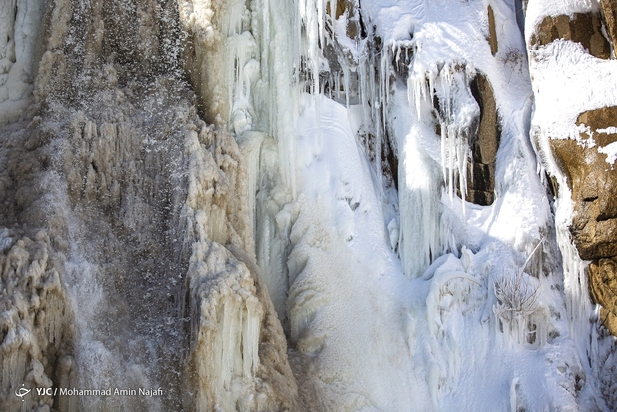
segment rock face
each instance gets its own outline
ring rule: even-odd
[[[606,155],[598,152],[597,146],[602,147],[617,141],[617,134],[601,132],[617,125],[617,106],[582,112],[577,119],[578,124],[587,127],[595,143],[595,147],[586,147],[573,140],[552,140],[551,145],[561,167],[568,179],[574,204],[574,213],[571,230],[572,237],[582,259],[593,261],[588,271],[592,298],[603,307],[602,322],[610,329],[613,334],[617,334],[617,289],[614,285],[617,281],[617,267],[614,259],[617,255],[617,199],[615,195],[617,188],[617,171],[614,166],[606,162]]]
[[[617,1],[613,0],[602,0],[601,2],[603,14],[609,35],[613,44],[617,44]]]
[[[494,12],[490,4],[487,8],[488,21],[489,25],[489,36],[487,40],[489,44],[491,49],[491,53],[494,57],[498,50],[498,42],[496,30],[495,25],[495,19]]]
[[[336,9],[334,15],[331,10],[331,3],[327,3],[327,13],[335,20],[339,20],[342,16],[346,16],[346,34],[351,39],[356,39],[360,32],[359,13],[356,12],[358,7],[355,1],[349,0],[340,0],[336,2]]]
[[[4,373],[0,382],[0,410],[16,410],[22,402],[14,395],[19,386],[80,388],[127,387],[167,388],[165,396],[146,399],[50,396],[32,396],[23,410],[135,410],[181,410],[184,402],[186,410],[214,410],[216,401],[231,409],[293,410],[297,388],[287,358],[285,336],[270,301],[250,267],[255,258],[247,199],[248,183],[244,153],[232,135],[205,123],[197,113],[197,97],[188,87],[180,58],[182,34],[176,2],[96,0],[84,4],[70,0],[48,2],[46,39],[38,39],[42,54],[28,98],[36,102],[20,121],[0,127],[0,360]],[[228,352],[214,350],[209,343],[238,338]],[[187,401],[178,396],[180,385],[194,396]],[[229,374],[214,374],[216,365],[229,367]],[[0,43],[0,60],[13,46]],[[8,1],[11,15],[23,1]],[[5,5],[0,6],[0,39],[3,27]],[[10,72],[19,67],[20,57],[11,60]],[[195,315],[189,328],[183,316]],[[18,31],[10,26],[9,42]],[[73,33],[79,33],[79,40],[69,40]],[[186,341],[191,341],[190,350],[184,351]]]
[[[589,267],[590,289],[593,300],[602,306],[600,313],[600,319],[606,328],[609,329],[615,336],[617,333],[617,257],[610,259],[600,259],[591,263]]]
[[[617,140],[617,134],[597,132],[617,125],[617,107],[609,107],[585,112],[579,115],[577,123],[588,127],[596,146],[587,147],[572,140],[551,140],[551,147],[561,168],[566,175],[572,194],[574,209],[571,230],[572,238],[579,252],[581,258],[593,261],[588,271],[592,297],[596,303],[600,303],[604,307],[602,318],[604,325],[610,329],[613,334],[617,334],[617,289],[614,284],[617,280],[617,267],[613,259],[617,254],[617,199],[615,195],[617,188],[617,172],[612,165],[606,162],[606,155],[598,152],[597,146],[603,147]]]
[[[480,114],[477,134],[470,142],[472,161],[468,170],[467,187],[467,201],[481,205],[491,205],[495,198],[495,173],[496,157],[501,137],[501,129],[492,87],[485,75],[479,72],[470,84],[470,89],[480,108]]]
[[[537,25],[534,33],[531,38],[530,45],[533,47],[539,47],[550,43],[557,39],[571,40],[579,43],[594,56],[605,59],[610,58],[610,46],[608,42],[604,37],[602,33],[602,21],[601,16],[594,14],[588,14],[574,13],[572,18],[566,15],[554,16],[547,16]]]
[[[602,305],[601,321],[613,334],[617,336],[617,267],[614,259],[617,255],[617,171],[611,163],[607,162],[607,155],[597,150],[617,141],[617,136],[611,128],[617,126],[617,105],[585,111],[579,114],[575,122],[580,134],[577,140],[569,139],[562,136],[550,136],[549,145],[558,167],[564,175],[572,196],[573,214],[570,229],[571,237],[581,259],[591,261],[588,271],[589,287],[593,301]],[[617,12],[617,1],[605,0],[602,4],[602,16],[594,13],[574,13],[572,17],[565,15],[543,17],[528,41],[531,49],[535,50],[558,39],[568,40],[579,43],[593,56],[604,59],[611,58],[611,48],[603,33],[603,24],[614,44],[617,32],[616,20]]]
[[[598,152],[598,146],[603,147],[617,140],[617,134],[603,133],[598,131],[617,125],[617,107],[610,107],[584,112],[578,118],[578,124],[587,126],[592,134],[595,146],[581,144],[574,140],[551,140],[552,148],[561,168],[567,176],[575,206],[575,211],[571,230],[573,238],[582,259],[591,260],[617,256],[617,200],[614,196],[614,191],[617,186],[617,172],[606,160],[606,155]]]

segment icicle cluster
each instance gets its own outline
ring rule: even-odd
[[[285,356],[284,336],[266,292],[260,286],[255,267],[250,267],[254,248],[248,204],[246,175],[244,161],[253,158],[252,167],[256,168],[259,145],[263,137],[244,134],[246,141],[240,139],[240,148],[230,134],[207,127],[203,122],[197,121],[202,126],[199,134],[194,125],[189,125],[186,131],[185,150],[186,180],[181,183],[188,186],[186,203],[181,210],[181,220],[185,226],[185,252],[190,255],[184,290],[183,313],[191,321],[188,333],[188,349],[184,359],[185,381],[198,392],[195,400],[187,395],[182,401],[186,408],[207,412],[213,409],[274,410],[292,408],[296,394],[295,382]],[[274,368],[287,376],[284,382],[273,380]],[[246,157],[242,160],[241,151]]]
[[[467,169],[471,154],[469,144],[470,139],[475,135],[480,112],[478,105],[470,91],[469,85],[475,74],[475,70],[465,63],[451,62],[433,70],[415,71],[408,81],[409,100],[415,107],[419,119],[422,115],[424,106],[431,105],[433,114],[438,127],[440,138],[442,173],[448,195],[452,199],[458,189],[462,198],[465,198],[467,187]]]
[[[71,312],[67,304],[67,297],[62,288],[57,265],[53,263],[49,236],[43,231],[37,233],[34,240],[6,229],[0,229],[0,355],[2,370],[0,382],[0,404],[4,410],[16,410],[20,408],[33,408],[39,405],[53,406],[54,398],[50,396],[37,394],[34,388],[48,388],[53,386],[52,377],[68,384],[70,371],[56,366],[67,362],[71,363],[71,354],[69,350],[73,334],[68,327],[71,317]],[[32,391],[32,396],[25,398],[23,403],[14,393],[23,386]]]

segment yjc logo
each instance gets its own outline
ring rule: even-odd
[[[31,389],[28,389],[24,387],[24,385],[23,383],[21,388],[20,388],[15,392],[16,396],[20,397],[23,403],[24,399],[24,396],[31,392]]]

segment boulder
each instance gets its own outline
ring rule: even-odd
[[[606,59],[610,59],[610,45],[602,33],[602,20],[600,15],[589,13],[574,13],[572,17],[567,15],[551,16],[547,16],[537,25],[531,38],[530,44],[532,48],[535,48],[549,44],[558,39],[562,39],[569,40],[580,43],[592,55],[599,58]]]

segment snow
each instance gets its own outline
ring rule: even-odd
[[[299,212],[290,234],[293,246],[289,261],[291,282],[288,301],[292,341],[302,355],[311,358],[312,368],[304,378],[320,392],[319,404],[329,410],[376,408],[384,410],[407,410],[413,405],[430,407],[422,379],[400,364],[411,364],[408,338],[402,329],[408,308],[401,289],[409,291],[409,285],[401,270],[398,260],[390,249],[378,195],[377,180],[368,160],[359,147],[346,119],[347,111],[343,106],[323,97],[319,98],[320,122],[315,122],[316,106],[311,97],[305,95],[303,101],[304,111],[298,122],[298,164],[302,171],[298,204]]]
[[[256,182],[255,229],[257,259],[275,306],[293,346],[292,365],[311,365],[296,370],[302,390],[320,394],[307,402],[329,410],[361,409],[403,410],[576,409],[575,389],[585,374],[571,332],[563,295],[558,292],[561,282],[556,240],[545,238],[553,219],[528,134],[532,103],[532,90],[514,3],[493,4],[499,48],[494,57],[489,48],[486,7],[480,2],[459,6],[451,2],[379,0],[361,4],[364,23],[380,37],[384,52],[377,58],[370,52],[375,38],[348,39],[345,28],[351,18],[347,14],[332,22],[333,38],[325,28],[328,24],[322,3],[301,2],[293,12],[289,3],[276,5],[291,18],[277,20],[264,2],[256,15],[264,16],[256,40],[275,39],[262,55],[254,99],[270,109],[268,123],[279,127],[262,130],[273,138],[263,137],[258,178],[250,175],[258,170],[251,165],[248,181]],[[480,109],[468,86],[478,72],[485,74],[492,85],[503,131],[496,166],[496,201],[490,206],[478,206],[460,200],[456,189],[465,194],[470,140]],[[392,196],[380,172],[384,136],[390,135],[399,158],[398,193]],[[349,54],[339,61],[341,72],[327,73],[333,65],[324,58],[318,45],[338,41]],[[262,108],[254,104],[256,123],[233,123],[240,143],[249,127],[264,127]],[[394,64],[411,51],[409,78],[391,80]],[[288,82],[290,70],[303,60],[309,72],[295,87]],[[443,103],[443,118],[438,119],[442,135],[435,134],[432,114],[434,95]],[[375,136],[373,143],[360,143],[355,133],[362,130]],[[315,73],[324,73],[334,87],[326,93]],[[296,18],[304,23],[306,38],[292,28]],[[310,94],[297,95],[301,87]],[[233,106],[242,101],[237,93]]]
[[[170,122],[178,127],[176,152],[151,170],[175,169],[171,181],[169,233],[179,234],[173,254],[186,265],[180,305],[186,345],[179,368],[190,395],[185,408],[200,410],[287,410],[299,388],[298,410],[447,411],[451,410],[572,411],[588,406],[580,391],[595,396],[594,335],[585,268],[568,234],[573,208],[565,179],[548,153],[549,138],[570,138],[594,149],[593,133],[616,133],[615,127],[593,131],[575,124],[579,112],[617,103],[616,61],[598,61],[573,42],[557,41],[528,55],[514,1],[380,0],[347,3],[353,9],[334,20],[325,1],[253,0],[179,0],[179,19],[195,50],[186,65],[210,125],[198,118],[196,109],[178,105]],[[100,337],[109,328],[100,317],[114,309],[114,291],[96,254],[88,249],[87,211],[78,209],[82,195],[94,206],[99,193],[109,190],[100,176],[121,156],[133,161],[141,149],[120,146],[148,141],[130,124],[135,108],[115,113],[124,123],[97,122],[80,112],[73,116],[72,137],[85,166],[85,177],[49,172],[47,199],[67,233],[64,284],[76,315],[75,361],[64,359],[67,371],[78,364],[80,384],[111,385],[111,381],[150,387],[151,368],[144,359],[155,339],[144,333],[130,333],[130,354],[143,353],[126,365],[120,353],[129,346]],[[32,88],[35,18],[42,10],[35,0],[14,0],[0,6],[0,110],[24,104]],[[495,201],[487,207],[465,201],[471,150],[482,109],[472,92],[472,82],[481,74],[491,83],[501,131],[495,167]],[[154,208],[130,185],[118,200],[118,222],[139,241],[164,242],[147,232]],[[50,271],[44,280],[41,274],[48,258],[30,259],[9,229],[0,229],[0,255],[32,270],[10,275],[17,280],[33,276],[51,291],[59,287],[59,276]],[[26,373],[24,354],[17,347],[32,338],[7,310],[0,319],[9,330],[2,345],[12,350],[8,363],[10,386]],[[597,1],[529,0],[526,33],[546,15],[597,10]],[[44,99],[45,82],[52,79],[48,63],[69,29],[68,18],[57,6],[47,56],[42,59],[37,97]],[[561,185],[554,216],[543,180],[546,168]],[[488,3],[494,12],[498,50],[492,53],[488,38]],[[41,298],[16,297],[13,312],[39,305]],[[384,175],[386,150],[399,164],[396,176]],[[596,148],[612,166],[617,159],[617,145]],[[48,384],[38,359],[29,369],[31,379]],[[348,27],[361,21],[367,34],[349,38]],[[133,403],[92,403],[85,407],[130,407]],[[125,180],[138,182],[135,164],[131,163]],[[55,319],[45,333],[54,340],[59,326]],[[73,179],[78,187],[75,200],[68,197]],[[154,400],[148,410],[162,410],[166,405]],[[117,80],[116,72],[110,65],[105,72]],[[287,382],[288,392],[272,388]],[[545,156],[538,162],[534,149]]]
[[[600,2],[595,0],[551,0],[547,1],[535,0],[528,0],[525,20],[525,26],[526,40],[529,41],[534,29],[542,20],[545,16],[554,16],[565,15],[572,16],[576,13],[586,13],[593,12],[600,13]]]
[[[9,0],[0,5],[0,124],[12,121],[19,117],[29,105],[37,68],[38,55],[37,44],[37,38],[45,5],[45,0]]]
[[[511,407],[538,410],[554,407],[561,410],[575,410],[574,381],[582,373],[572,340],[555,336],[566,334],[566,324],[557,313],[564,310],[562,297],[552,289],[553,275],[543,281],[527,273],[536,268],[519,259],[508,236],[502,236],[508,243],[488,237],[482,223],[498,220],[494,215],[509,208],[470,208],[467,223],[470,233],[476,233],[475,253],[466,247],[436,259],[421,277],[409,281],[392,249],[392,233],[396,233],[396,220],[386,221],[379,203],[379,184],[372,166],[354,139],[344,107],[322,96],[317,100],[305,95],[302,104],[303,111],[298,121],[298,156],[299,196],[290,235],[292,250],[289,255],[290,283],[288,306],[292,342],[300,353],[310,359],[313,369],[301,378],[310,381],[320,395],[322,406],[334,409],[373,407],[388,410],[450,410],[464,405],[465,409],[480,410]],[[465,242],[461,232],[454,231],[455,243]],[[435,179],[441,179],[441,169],[435,169]],[[443,203],[450,204],[449,195],[444,192]],[[315,121],[317,103],[320,107],[319,121]],[[503,204],[521,202],[516,196]],[[532,248],[527,253],[543,253]],[[492,370],[489,376],[481,371]]]
[[[614,164],[617,159],[617,142],[613,142],[603,147],[598,148],[598,152],[602,153],[606,155],[607,155],[606,162],[612,165],[614,165]],[[614,132],[609,132],[612,133],[616,133]],[[598,132],[600,131],[599,129]]]

